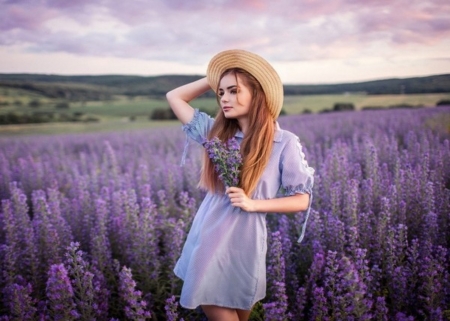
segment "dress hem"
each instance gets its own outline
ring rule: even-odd
[[[201,303],[194,307],[195,306],[190,306],[182,304],[180,300],[180,304],[183,308],[187,309],[191,309],[194,310],[198,308],[199,306],[204,305],[211,305],[218,306],[226,308],[243,310],[250,311],[251,311],[254,305],[258,302],[265,298],[265,295],[260,298],[257,298],[251,306],[250,308],[246,307],[245,308],[241,307],[214,302],[205,302]],[[184,281],[184,280],[175,269],[173,271],[175,275],[179,278]]]
[[[205,302],[201,303],[194,307],[192,306],[188,306],[181,303],[181,301],[180,300],[180,304],[183,308],[188,309],[196,310],[199,306],[204,305],[212,305],[226,308],[243,310],[250,311],[251,311],[254,305],[258,302],[262,300],[265,296],[263,297],[258,299],[252,304],[250,308],[246,307],[245,308],[241,307],[234,306],[232,305],[228,305],[220,303],[214,302]]]

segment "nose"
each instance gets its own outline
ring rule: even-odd
[[[221,102],[227,102],[228,101],[228,97],[227,93],[223,93],[221,99],[220,98]]]

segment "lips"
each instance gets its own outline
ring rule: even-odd
[[[225,106],[221,108],[224,110],[222,111],[226,112],[232,109],[232,107],[230,106]]]

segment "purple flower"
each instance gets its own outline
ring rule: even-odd
[[[168,298],[167,298],[165,302],[166,320],[171,321],[177,321],[178,319],[178,315],[177,311],[178,307],[178,302],[176,302],[176,299],[174,295],[173,295]]]
[[[243,163],[242,156],[240,153],[240,148],[239,144],[235,138],[231,138],[225,144],[217,137],[215,137],[210,140],[206,140],[203,144],[210,158],[214,165],[215,170],[225,187],[239,186],[239,181],[240,169]]]
[[[267,256],[267,298],[253,309],[251,320],[273,319],[310,320],[446,320],[450,303],[450,136],[445,122],[449,107],[287,116],[278,118],[281,127],[299,136],[308,147],[308,158],[317,168],[315,209],[311,213],[311,230],[306,243],[292,244],[298,226],[304,219],[302,211],[293,215],[267,215],[269,231],[281,231],[276,239],[268,232],[269,246]],[[173,273],[172,268],[204,192],[196,187],[201,164],[202,146],[192,147],[185,169],[178,167],[186,136],[172,128],[151,130],[92,134],[0,137],[0,320],[51,320],[56,309],[67,311],[64,306],[54,307],[49,298],[66,302],[71,300],[53,288],[68,288],[63,274],[48,275],[50,265],[64,263],[73,293],[74,311],[81,315],[78,319],[126,320],[125,309],[136,302],[123,302],[119,289],[119,274],[122,266],[129,267],[141,293],[140,300],[148,302],[147,309],[155,320],[173,317],[164,309],[177,303],[165,301],[180,290],[182,283]],[[206,320],[200,309],[193,311],[177,308],[178,319]],[[64,250],[74,239],[83,243],[72,247],[65,261]],[[225,156],[225,164],[236,162],[236,158]],[[231,149],[224,141],[221,148]]]
[[[99,310],[99,306],[98,302],[106,299],[106,293],[99,284],[98,277],[93,272],[99,273],[97,270],[92,270],[88,262],[84,260],[83,253],[79,248],[80,244],[77,242],[72,242],[67,249],[65,266],[71,281],[74,294],[74,300],[76,307],[80,314],[81,319],[86,320],[92,320],[97,318],[103,314],[104,310]]]
[[[377,297],[376,301],[375,308],[374,320],[379,321],[388,321],[388,310],[386,306],[386,302],[384,297]]]
[[[10,320],[35,320],[37,310],[35,306],[37,301],[31,297],[33,290],[32,285],[24,280],[20,277],[18,277],[18,282],[11,285],[4,289],[5,297],[5,301],[10,311]]]
[[[120,295],[125,304],[124,310],[127,318],[131,320],[142,321],[150,319],[151,315],[149,311],[146,310],[147,306],[147,302],[142,299],[142,292],[135,289],[136,283],[133,279],[132,274],[130,269],[124,266],[121,271],[119,277],[119,287]]]
[[[271,233],[270,256],[267,269],[268,283],[268,290],[269,294],[268,296],[269,302],[263,304],[265,312],[265,320],[281,320],[290,319],[290,315],[287,311],[288,307],[286,291],[285,276],[285,259],[283,255],[283,250],[282,246],[281,235],[279,231]]]
[[[47,283],[46,291],[48,299],[48,307],[53,320],[73,320],[78,319],[79,315],[75,308],[74,299],[73,301],[74,296],[73,289],[69,278],[68,273],[63,264],[55,264],[51,266],[48,274],[49,276]]]
[[[327,300],[325,297],[324,289],[321,287],[314,287],[312,295],[313,295],[313,304],[311,312],[311,320],[322,320],[326,321],[330,320],[330,318],[328,314],[328,305]]]

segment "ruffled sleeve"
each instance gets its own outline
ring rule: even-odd
[[[182,129],[186,134],[186,139],[183,153],[182,157],[181,166],[184,165],[189,145],[189,138],[195,141],[201,145],[207,137],[208,133],[212,127],[214,123],[214,119],[207,114],[198,110],[200,109],[195,109],[193,118],[190,122],[183,125]]]
[[[304,194],[306,193],[310,195],[308,207],[305,212],[305,218],[300,233],[298,241],[300,243],[304,237],[307,222],[309,217],[313,196],[314,172],[315,172],[314,168],[310,167],[307,162],[298,137],[294,135],[287,143],[280,158],[281,184],[284,196],[289,196],[297,194]]]

